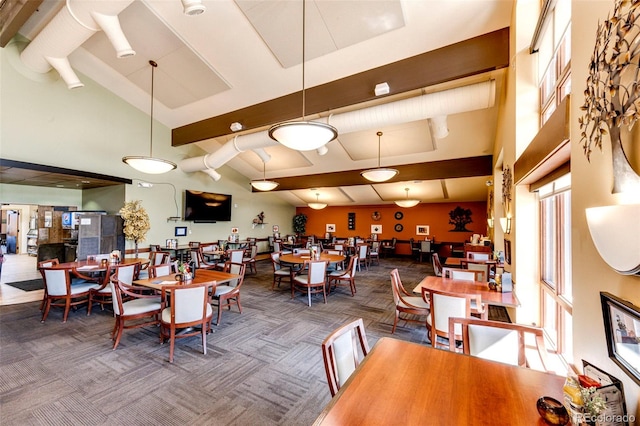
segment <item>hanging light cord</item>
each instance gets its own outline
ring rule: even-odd
[[[303,6],[302,4],[303,12],[302,39],[302,120],[305,121],[305,107],[306,103],[305,84],[305,36],[306,30],[305,32],[306,22],[306,0],[303,0]]]
[[[151,96],[150,119],[150,157],[153,157],[152,151],[153,137],[153,122],[154,100],[154,71],[157,66],[156,62],[150,59],[149,63],[152,67],[151,84]]]
[[[378,142],[378,168],[380,168],[380,164],[381,146],[381,137],[383,133],[379,131],[377,133],[379,139]]]

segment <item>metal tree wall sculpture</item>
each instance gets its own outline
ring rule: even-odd
[[[466,227],[466,225],[473,222],[471,218],[472,212],[470,209],[465,209],[458,205],[456,208],[449,212],[450,219],[448,223],[454,225],[454,229],[449,232],[471,232]]]
[[[609,133],[612,147],[613,177],[613,194],[631,190],[640,190],[640,177],[633,169],[624,151],[621,138],[621,128],[625,125],[630,131],[640,116],[640,84],[639,80],[640,40],[640,0],[617,0],[611,17],[600,24],[597,30],[595,48],[589,66],[589,73],[585,95],[585,102],[581,109],[586,112],[579,119],[581,131],[581,141],[585,155],[589,161],[594,146],[602,150],[603,137]]]

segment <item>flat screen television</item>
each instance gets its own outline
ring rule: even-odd
[[[231,221],[231,216],[232,196],[227,194],[221,194],[205,192],[201,191],[185,190],[184,217],[185,221],[204,222]]]

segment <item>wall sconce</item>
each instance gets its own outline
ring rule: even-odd
[[[488,227],[492,229],[494,226],[494,219],[491,217],[487,219],[487,221]]]
[[[592,240],[601,258],[612,268],[617,272],[624,275],[640,274],[640,234],[640,222],[638,218],[640,214],[640,204],[630,205],[616,205],[586,208],[586,217]]]
[[[506,216],[508,217],[503,217],[499,219],[500,223],[502,229],[505,234],[510,234],[511,228],[511,220],[512,220],[511,216]]]

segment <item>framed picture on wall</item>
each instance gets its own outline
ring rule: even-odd
[[[174,234],[176,237],[183,236],[187,236],[187,227],[175,227],[175,231]]]
[[[511,264],[511,244],[510,240],[505,239],[504,242],[504,246],[505,252],[504,257],[505,255],[505,261],[507,264]]]
[[[382,225],[378,224],[374,224],[376,225],[371,225],[371,234],[381,234],[382,232]]]
[[[326,232],[335,232],[336,226],[335,224],[326,224]]]
[[[273,225],[272,230],[273,233],[278,233],[279,231],[279,226],[277,225]]]
[[[231,233],[233,234],[237,234],[239,231],[239,229],[235,227],[231,228]]]
[[[601,292],[600,295],[609,357],[637,383],[640,385],[640,308],[607,292]]]
[[[429,235],[429,226],[427,225],[417,225],[416,228],[416,235]]]

